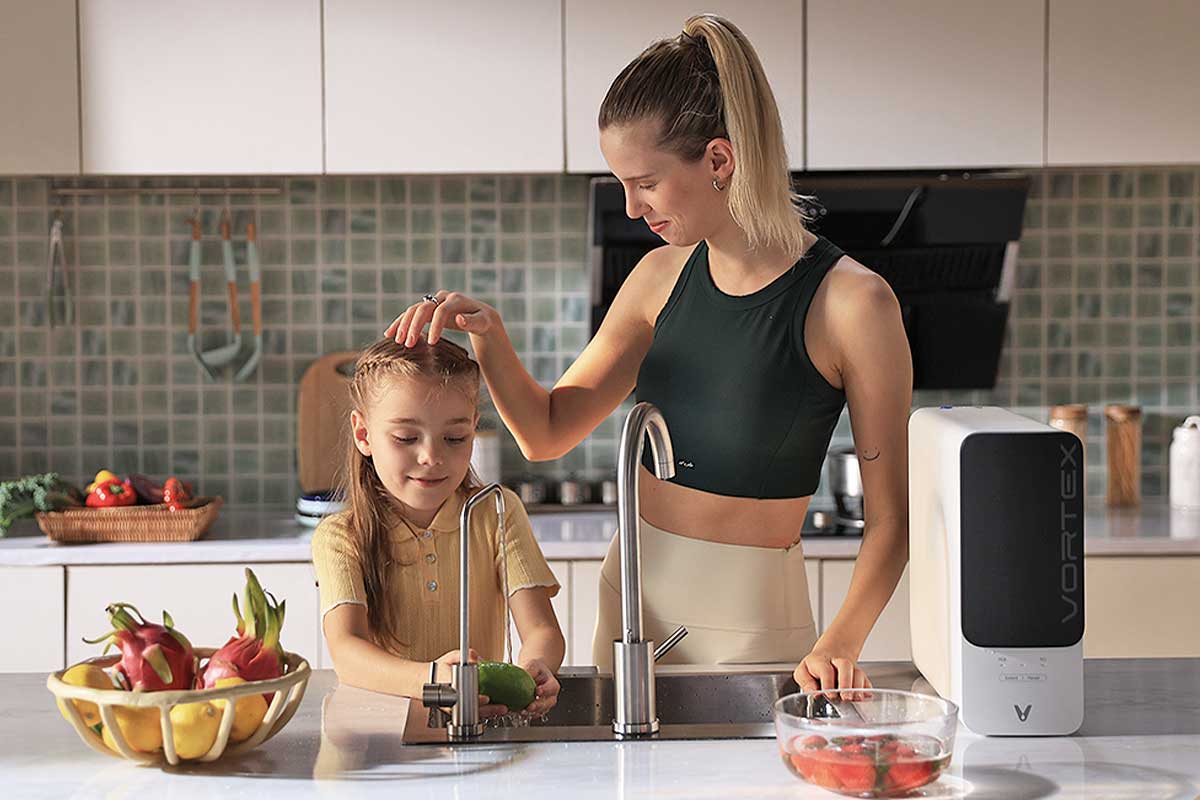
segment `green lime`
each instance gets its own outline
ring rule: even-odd
[[[491,703],[505,705],[511,711],[519,711],[525,709],[535,698],[536,685],[532,677],[522,668],[504,662],[480,662],[479,667],[479,694],[487,695]]]

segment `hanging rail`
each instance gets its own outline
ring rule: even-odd
[[[180,196],[228,196],[237,195],[272,196],[281,194],[284,190],[279,187],[197,187],[193,188],[179,187],[51,187],[50,192],[59,196],[72,197],[118,194],[132,195],[141,194],[150,194]]]

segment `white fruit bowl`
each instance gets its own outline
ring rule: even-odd
[[[308,662],[297,654],[285,652],[285,671],[282,677],[208,689],[135,692],[116,689],[98,689],[64,683],[61,678],[67,670],[59,670],[48,677],[46,686],[58,699],[86,701],[97,704],[103,725],[109,731],[117,750],[113,750],[93,728],[89,727],[74,703],[65,701],[59,705],[82,740],[94,750],[115,757],[128,759],[145,764],[162,764],[177,765],[182,760],[176,752],[173,728],[168,714],[175,705],[227,699],[215,740],[211,748],[195,761],[212,762],[225,753],[240,753],[253,749],[280,731],[299,707],[311,673]],[[162,732],[162,748],[153,752],[138,751],[130,745],[116,720],[116,706],[158,709]],[[266,714],[254,732],[244,741],[230,744],[230,733],[233,727],[237,698],[256,694],[271,695]],[[115,654],[88,659],[81,663],[94,665],[103,669],[117,663],[121,656]],[[214,648],[195,648],[195,654],[202,660],[215,652]]]

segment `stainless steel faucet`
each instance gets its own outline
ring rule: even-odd
[[[451,719],[447,726],[448,738],[452,741],[462,741],[475,738],[483,734],[484,726],[479,717],[479,676],[477,663],[467,663],[469,651],[469,539],[470,517],[472,510],[490,494],[495,494],[496,508],[500,526],[504,525],[505,509],[502,487],[494,482],[474,494],[464,503],[460,516],[460,643],[461,663],[452,665],[452,679],[449,685],[436,683],[436,661],[431,665],[430,680],[423,686],[422,701],[428,707],[451,707]]]
[[[620,737],[650,735],[658,732],[659,726],[656,709],[654,663],[688,633],[682,625],[655,651],[653,641],[643,639],[643,620],[641,596],[638,475],[646,434],[650,437],[656,476],[664,481],[675,475],[673,451],[666,423],[660,411],[650,403],[640,402],[631,410],[622,432],[618,469],[618,506],[622,610],[622,639],[614,642],[614,688],[615,694],[613,730]]]

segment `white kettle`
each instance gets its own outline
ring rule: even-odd
[[[476,430],[471,461],[471,465],[475,472],[477,478],[485,485],[493,483],[499,483],[501,479],[501,444],[499,431],[491,427],[487,427]]]
[[[1179,427],[1175,428],[1169,451],[1169,501],[1172,508],[1200,511],[1200,414],[1188,417]]]

